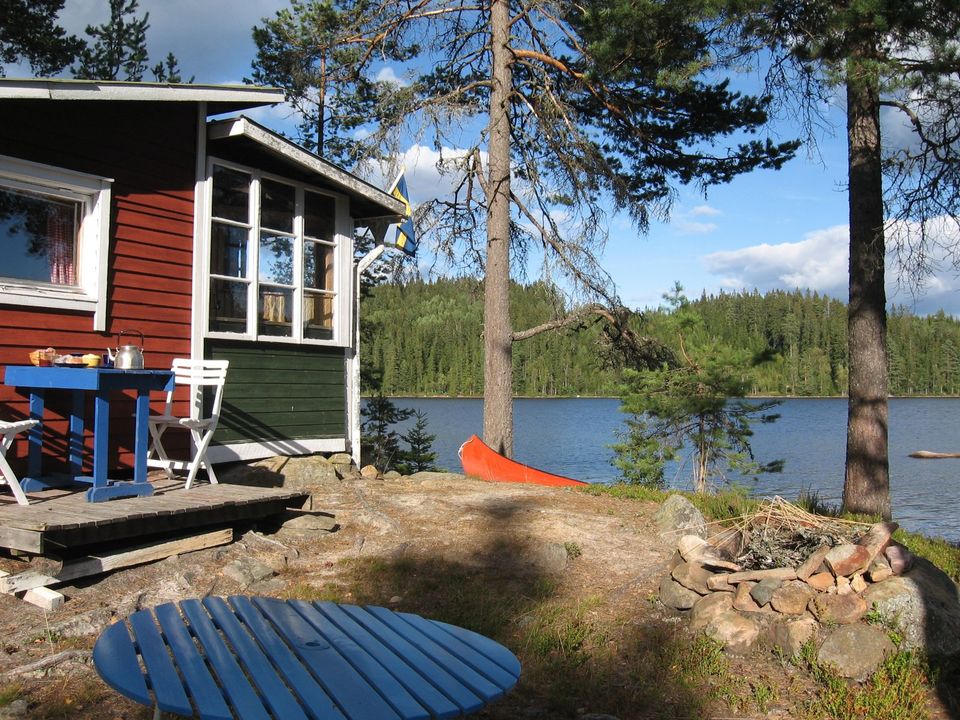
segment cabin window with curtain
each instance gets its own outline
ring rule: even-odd
[[[336,341],[337,257],[337,197],[282,178],[268,176],[249,169],[216,162],[211,165],[211,220],[210,241],[209,334],[217,336],[325,343]]]
[[[14,304],[88,311],[94,313],[94,329],[104,329],[106,300],[106,270],[104,266],[109,230],[110,180],[0,155],[0,272],[0,304]]]

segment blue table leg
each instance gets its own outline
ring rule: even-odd
[[[84,424],[85,396],[82,391],[73,391],[73,403],[69,427],[68,449],[72,475],[77,476],[82,474],[84,446]]]
[[[147,483],[148,424],[149,416],[150,397],[148,391],[138,391],[136,403],[135,446],[134,477],[134,483],[139,484]]]
[[[47,485],[40,480],[42,469],[43,422],[44,410],[44,395],[43,390],[38,389],[31,391],[29,402],[30,417],[41,422],[28,431],[28,465],[26,477],[21,478],[20,485],[26,493],[46,489]]]
[[[101,390],[95,394],[93,483],[86,495],[88,501],[97,502],[115,498],[137,496],[148,496],[153,494],[153,487],[146,481],[146,450],[140,451],[141,446],[145,444],[146,439],[140,440],[141,424],[146,435],[146,420],[140,423],[141,407],[142,403],[139,392],[137,402],[137,437],[135,446],[136,460],[134,482],[110,481],[107,477],[107,470],[109,446],[109,418],[110,414],[109,391]],[[143,481],[136,482],[137,467],[142,454],[143,460]],[[149,396],[147,393],[144,408],[149,413]]]

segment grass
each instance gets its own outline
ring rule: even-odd
[[[807,718],[827,718],[833,720],[859,720],[863,718],[874,720],[923,720],[928,717],[927,692],[932,683],[928,666],[915,652],[902,650],[887,658],[868,680],[861,684],[848,682],[837,674],[832,668],[817,661],[815,647],[809,642],[798,656],[797,663],[815,679],[820,691],[816,698],[806,703],[804,709]]]

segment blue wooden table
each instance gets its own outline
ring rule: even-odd
[[[119,497],[152,495],[153,489],[147,480],[149,393],[154,390],[170,390],[173,386],[173,373],[168,370],[118,370],[113,368],[9,366],[5,369],[4,384],[30,392],[30,416],[42,422],[28,433],[29,450],[27,475],[21,480],[21,485],[26,492],[63,484],[63,480],[45,476],[42,471],[42,423],[47,389],[72,391],[72,408],[69,426],[68,449],[71,471],[68,481],[91,484],[86,499],[95,502]],[[134,478],[132,482],[108,479],[110,412],[111,394],[127,390],[136,391],[134,466]],[[84,402],[87,393],[94,394],[93,476],[83,476],[82,471],[84,444]]]
[[[164,712],[207,720],[296,720],[300,719],[377,720],[406,720],[459,717],[476,711],[514,687],[520,675],[520,662],[507,648],[482,635],[453,625],[379,607],[240,596],[168,603],[135,613],[103,630],[93,650],[94,665],[105,682],[123,695]]]

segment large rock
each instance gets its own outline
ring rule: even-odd
[[[701,595],[706,595],[709,591],[707,584],[708,580],[713,574],[702,566],[696,563],[682,562],[671,571],[671,577],[685,587]]]
[[[318,486],[339,484],[340,479],[335,466],[324,457],[320,455],[312,455],[290,458],[283,467],[283,488],[297,490],[314,488]]]
[[[756,583],[750,590],[750,595],[759,606],[764,606],[769,604],[774,593],[777,590],[783,585],[782,581],[774,578],[767,578]]]
[[[885,630],[875,626],[859,623],[840,627],[835,630],[825,639],[818,652],[817,658],[820,663],[832,665],[842,677],[858,680],[863,680],[872,674],[885,658],[896,652],[896,648]]]
[[[906,648],[923,649],[933,654],[951,655],[960,651],[960,588],[941,570],[922,558],[916,558],[913,569],[903,576],[892,577],[870,587],[862,593],[866,603],[876,608],[884,619],[897,622],[904,636]]]
[[[819,625],[813,618],[809,617],[780,618],[770,626],[770,639],[772,646],[779,648],[787,657],[792,657],[798,654],[806,642],[813,638]]]
[[[892,522],[881,522],[873,525],[863,536],[858,539],[857,544],[866,548],[870,554],[870,561],[882,553],[884,549],[890,542],[891,536],[899,527],[898,523]]]
[[[866,569],[873,558],[869,549],[863,546],[854,544],[843,544],[831,548],[824,557],[824,562],[830,570],[834,576],[849,576],[855,573]]]
[[[224,576],[232,580],[245,587],[267,579],[275,575],[275,571],[270,567],[256,558],[249,557],[245,557],[236,560],[226,565],[223,569]]]
[[[707,635],[721,644],[725,650],[733,654],[747,654],[752,650],[760,634],[760,622],[733,610],[718,615],[704,628]]]
[[[732,609],[733,594],[726,592],[715,592],[702,597],[696,601],[690,612],[689,621],[689,627],[694,630],[700,630],[705,628],[718,616]]]
[[[670,539],[677,539],[683,535],[692,534],[703,538],[707,537],[707,525],[702,513],[686,498],[677,494],[671,494],[661,505],[654,516],[654,521],[661,536]]]
[[[848,624],[856,622],[867,612],[868,605],[860,596],[850,593],[842,595],[821,593],[811,599],[808,608],[813,615],[823,624]]]
[[[827,554],[831,548],[827,545],[822,545],[817,549],[796,569],[797,578],[801,580],[806,580],[815,573],[819,572],[822,565]]]
[[[674,581],[671,576],[664,576],[661,581],[660,588],[660,599],[663,604],[668,607],[679,610],[687,610],[693,607],[696,602],[702,597],[698,594]]]
[[[677,544],[678,550],[684,560],[714,569],[735,570],[740,570],[740,566],[724,558],[719,550],[698,535],[686,534],[681,537]]]
[[[783,585],[774,591],[770,600],[771,607],[784,615],[803,615],[814,593],[811,587],[802,581],[793,581]]]
[[[903,545],[894,544],[887,547],[884,552],[885,558],[889,564],[894,575],[901,575],[907,573],[913,565],[914,557]]]

